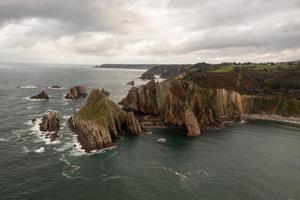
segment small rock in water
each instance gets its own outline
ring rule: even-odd
[[[86,97],[87,95],[87,93],[85,87],[81,86],[78,86],[70,88],[70,91],[65,95],[65,99],[68,99],[73,100],[77,99],[81,97]]]
[[[160,143],[165,143],[167,140],[164,138],[160,138],[156,141]]]
[[[34,125],[37,119],[35,118],[31,120]]]
[[[62,87],[58,85],[55,85],[50,87],[53,89],[60,89]]]
[[[133,81],[131,81],[126,84],[129,85],[134,86],[135,84],[135,82]]]
[[[30,97],[30,99],[43,99],[48,100],[49,98],[49,97],[46,91],[43,91],[37,95]]]

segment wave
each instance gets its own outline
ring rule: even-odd
[[[30,99],[30,97],[25,97],[22,99],[26,99],[24,100],[35,102],[46,101],[46,99]]]
[[[4,138],[0,138],[0,142],[9,142],[9,140]]]
[[[187,179],[188,177],[185,175],[174,170],[170,168],[164,167],[156,167],[162,169],[163,169],[172,173],[178,176],[183,180]]]
[[[103,179],[104,183],[105,182],[112,180],[121,179],[127,177],[125,176],[115,175],[117,176],[111,176]]]
[[[166,143],[167,139],[163,138],[160,138],[156,141],[159,143]]]
[[[25,89],[34,89],[39,87],[33,85],[29,85],[27,86],[20,86],[20,88]]]
[[[34,152],[39,153],[44,153],[45,152],[45,148],[43,147],[41,147],[35,150],[34,151]]]

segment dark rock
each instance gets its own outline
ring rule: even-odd
[[[107,96],[107,98],[110,94],[111,93],[105,90],[106,89],[101,89],[101,93]]]
[[[85,87],[81,86],[78,86],[70,88],[70,90],[65,97],[65,99],[67,99],[74,100],[82,97],[86,97],[87,95],[87,93]]]
[[[89,152],[96,149],[100,149],[112,146],[113,145],[112,140],[120,135],[122,130],[126,130],[131,133],[138,134],[142,133],[141,127],[138,122],[133,113],[128,113],[123,110],[117,105],[113,102],[108,99],[107,96],[98,89],[94,89],[90,94],[86,102],[86,105],[73,115],[69,120],[69,125],[71,130],[77,135],[78,141],[86,152]]]
[[[35,119],[35,118],[31,120],[34,125],[35,123],[37,119]]]
[[[37,95],[30,97],[30,99],[43,99],[48,100],[49,98],[49,97],[46,91],[43,91]]]
[[[62,87],[58,85],[53,85],[55,86],[51,86],[50,88],[55,89],[60,89]]]
[[[131,81],[126,84],[129,85],[134,86],[135,84],[135,82],[133,81]]]
[[[53,141],[59,137],[58,133],[60,129],[60,123],[59,125],[60,120],[57,117],[55,112],[54,111],[50,111],[47,115],[42,118],[42,122],[38,125],[40,126],[40,131],[45,132],[46,132],[46,138],[51,138],[51,141]]]

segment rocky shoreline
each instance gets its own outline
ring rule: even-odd
[[[300,118],[298,117],[285,117],[285,116],[270,114],[272,115],[264,114],[253,114],[249,115],[242,115],[243,119],[248,120],[265,120],[269,121],[282,122],[287,123],[300,125]]]

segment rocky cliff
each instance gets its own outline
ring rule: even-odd
[[[214,126],[221,126],[228,121],[239,121],[244,114],[254,114],[258,113],[275,114],[280,114],[282,102],[289,104],[288,101],[275,96],[261,95],[252,95],[240,94],[239,92],[229,88],[221,88],[216,87],[206,88],[195,82],[187,79],[170,79],[160,83],[156,83],[152,80],[146,84],[139,87],[135,87],[131,88],[126,98],[123,99],[120,103],[125,109],[134,111],[138,113],[148,114],[156,116],[162,120],[167,124],[170,124],[186,128],[188,136],[199,136],[206,128]]]
[[[98,89],[96,89],[91,92],[86,101],[86,105],[73,115],[69,120],[69,124],[72,131],[77,134],[79,143],[82,145],[83,149],[87,152],[97,149],[103,149],[101,148],[109,147],[113,145],[112,140],[118,137],[122,131],[126,131],[130,133],[136,134],[140,134],[142,132],[142,128],[132,112],[128,113],[124,111],[117,105],[108,99],[107,95],[103,93]]]
[[[60,121],[57,116],[55,112],[52,111],[50,112],[42,118],[42,122],[39,124],[39,128],[42,133],[44,133],[46,138],[50,138],[50,140],[51,142],[55,140],[59,137],[58,133],[60,129],[60,125],[59,123]]]

